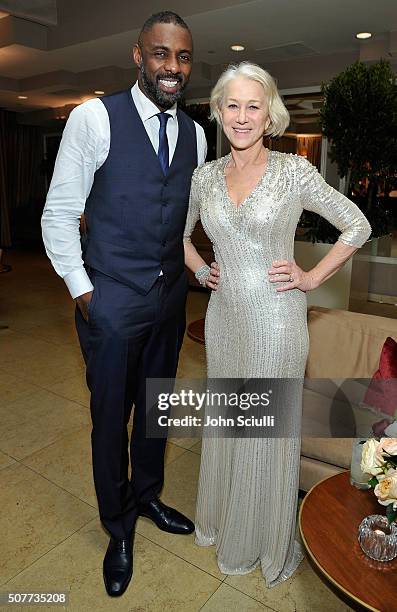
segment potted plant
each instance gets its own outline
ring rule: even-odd
[[[341,178],[346,177],[346,192],[350,197],[354,187],[357,187],[357,195],[354,199],[367,215],[373,229],[373,236],[381,236],[389,232],[387,216],[379,211],[378,195],[379,187],[397,172],[397,79],[388,61],[381,61],[371,65],[357,61],[322,87],[324,102],[320,112],[320,123],[324,134],[330,142],[330,159],[337,164],[339,174]]]

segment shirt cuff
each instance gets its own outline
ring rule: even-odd
[[[71,295],[73,299],[85,293],[93,291],[93,286],[83,266],[81,269],[75,270],[67,274],[64,278],[64,280]]]

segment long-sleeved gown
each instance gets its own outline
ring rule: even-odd
[[[194,171],[185,235],[188,240],[199,217],[207,235],[212,242],[221,273],[219,287],[211,295],[206,316],[205,333],[208,378],[303,378],[308,352],[307,309],[306,294],[298,289],[276,293],[276,285],[268,281],[268,271],[274,260],[293,259],[295,230],[303,209],[314,211],[324,217],[342,232],[339,241],[359,248],[368,239],[371,229],[365,217],[354,203],[326,183],[315,167],[302,157],[270,150],[266,171],[256,187],[240,206],[236,207],[229,197],[225,177],[225,167],[231,155],[205,164]],[[247,574],[259,564],[268,587],[288,578],[295,570],[303,557],[302,545],[295,538],[299,479],[300,435],[289,438],[203,438],[196,518],[196,543],[203,546],[215,544],[219,569],[226,574]],[[301,394],[289,409],[297,427],[301,426]]]

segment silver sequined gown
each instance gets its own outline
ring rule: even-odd
[[[254,190],[237,209],[228,196],[224,171],[230,155],[203,165],[194,171],[185,235],[188,240],[199,217],[207,235],[212,242],[221,273],[219,289],[211,294],[206,317],[205,333],[208,378],[248,377],[303,378],[308,351],[307,311],[306,294],[297,289],[276,294],[275,285],[268,281],[268,270],[275,259],[293,259],[295,230],[303,208],[317,212],[342,231],[339,240],[348,245],[359,247],[369,238],[370,227],[366,219],[354,203],[328,185],[315,168],[304,157],[270,151],[266,172]],[[203,438],[203,442],[196,516],[196,543],[205,546],[215,544],[219,569],[226,574],[247,574],[259,564],[268,587],[288,578],[295,570],[303,557],[302,545],[295,538],[299,478],[300,436],[290,439],[243,438],[235,439]],[[301,396],[291,403],[291,416],[299,429],[301,414]]]

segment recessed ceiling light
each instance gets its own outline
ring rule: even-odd
[[[94,94],[99,95],[103,95],[105,92],[101,90],[96,90],[95,89]]]
[[[240,52],[245,50],[245,47],[241,45],[235,44],[237,45],[232,45],[231,48],[234,52],[235,51]]]
[[[28,97],[24,95],[18,95],[18,99],[23,100],[29,99],[28,98]]]
[[[360,32],[356,34],[356,38],[359,39],[368,39],[372,37],[372,33],[368,32]]]

